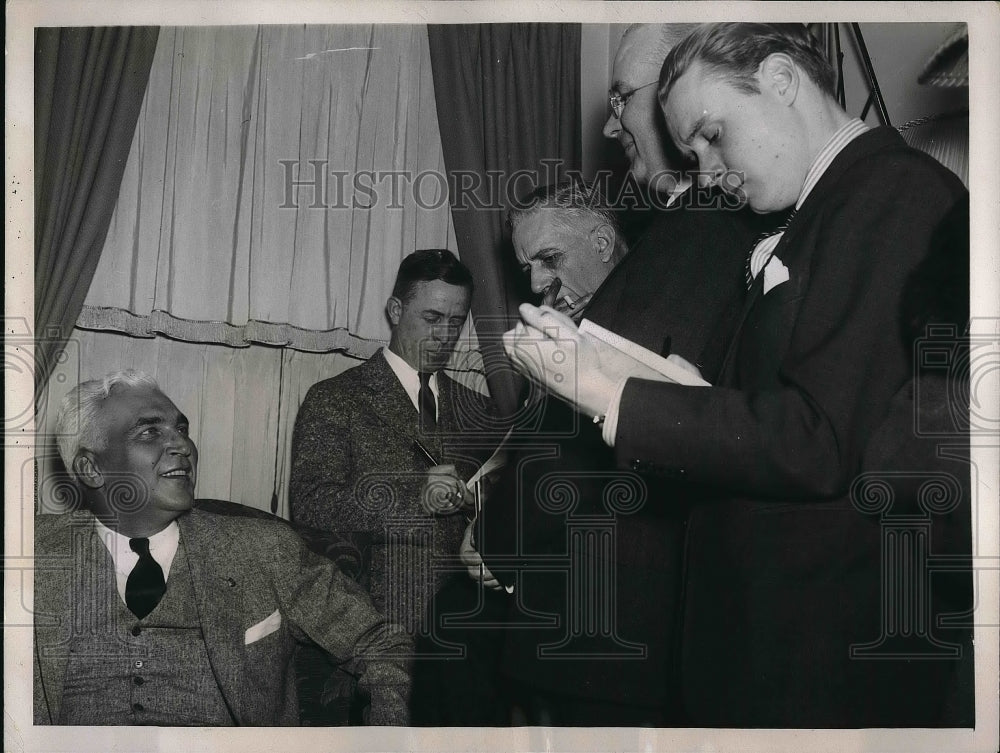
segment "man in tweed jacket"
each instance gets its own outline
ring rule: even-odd
[[[428,610],[432,596],[452,577],[465,574],[457,556],[473,508],[465,483],[490,445],[484,429],[492,424],[495,412],[489,399],[454,382],[442,370],[451,356],[469,310],[474,280],[466,267],[448,250],[419,250],[403,259],[386,311],[391,327],[390,344],[362,365],[312,386],[300,408],[294,430],[290,491],[292,519],[312,527],[358,533],[372,537],[371,594],[374,602],[390,619],[417,635],[431,633]],[[421,411],[421,391],[431,404]]]
[[[359,677],[359,686],[370,700],[366,723],[406,725],[411,639],[376,612],[367,596],[331,562],[310,552],[289,526],[281,522],[224,516],[192,509],[198,456],[184,417],[149,377],[137,372],[122,372],[80,385],[67,396],[59,412],[60,451],[82,503],[74,513],[36,516],[34,724],[139,725],[295,725],[298,721],[292,658],[295,642],[313,641]]]

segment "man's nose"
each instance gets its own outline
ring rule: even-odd
[[[432,329],[431,333],[432,339],[436,342],[448,342],[457,338],[461,327],[454,325],[435,325]]]
[[[619,119],[612,112],[609,116],[604,126],[602,133],[607,138],[616,138],[618,133],[621,131],[621,124]]]
[[[549,286],[552,283],[553,279],[552,275],[546,272],[539,272],[531,271],[531,288],[533,293],[538,294],[542,294]]]
[[[699,159],[699,168],[697,172],[698,176],[699,187],[706,188],[719,184],[725,172],[725,168],[721,161],[717,159],[707,160],[703,161]]]
[[[168,444],[167,448],[170,453],[188,456],[192,454],[194,444],[190,437],[179,431],[174,431],[168,438]]]

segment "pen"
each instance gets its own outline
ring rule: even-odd
[[[418,439],[414,439],[413,444],[414,448],[419,451],[432,467],[439,465],[438,461],[434,457]]]
[[[669,356],[671,352],[672,343],[672,339],[669,335],[664,338],[660,353],[661,357],[665,358]]]

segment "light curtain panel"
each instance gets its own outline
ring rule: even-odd
[[[425,26],[369,26],[180,28],[162,30],[144,104],[111,228],[79,325],[146,336],[158,332],[185,340],[244,345],[249,341],[286,345],[313,352],[341,348],[365,358],[375,349],[368,341],[389,337],[383,308],[401,258],[420,246],[456,248],[447,194],[440,179],[444,171]],[[420,176],[421,207],[407,176]],[[404,174],[378,183],[379,174]],[[399,180],[395,197],[390,183]]]
[[[196,493],[199,497],[225,499],[288,517],[287,491],[292,429],[299,404],[312,384],[362,362],[340,353],[319,354],[299,352],[291,349],[257,345],[241,348],[205,343],[185,343],[164,337],[138,338],[113,333],[76,329],[66,351],[72,356],[57,368],[49,384],[42,410],[50,431],[59,401],[79,379],[97,378],[111,371],[133,368],[152,374],[191,422],[192,435],[200,454]],[[50,442],[38,455],[38,497],[42,511],[60,511],[67,501],[65,484],[59,473],[55,442]]]
[[[388,193],[354,189],[348,176],[338,197],[335,173],[391,171],[445,175],[425,26],[384,26],[179,28],[162,29],[111,229],[70,348],[71,358],[50,380],[40,417],[50,428],[59,401],[74,383],[125,367],[148,371],[189,417],[201,455],[197,495],[226,499],[288,516],[287,485],[292,428],[301,400],[311,384],[359,364],[389,337],[384,308],[401,258],[419,247],[445,247],[457,252],[447,194],[433,177],[424,177],[418,207],[414,191],[400,189],[395,202]],[[486,389],[473,331],[467,326],[452,364],[454,377],[480,391]],[[58,466],[52,446],[38,458],[39,498],[42,509],[59,509],[58,489],[50,474]],[[324,175],[318,203],[311,184],[287,197],[287,162],[294,163],[293,181],[312,181],[317,160]]]

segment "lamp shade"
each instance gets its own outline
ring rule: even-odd
[[[953,29],[925,65],[918,78],[919,84],[943,87],[968,87],[969,81],[968,26],[963,23]]]

